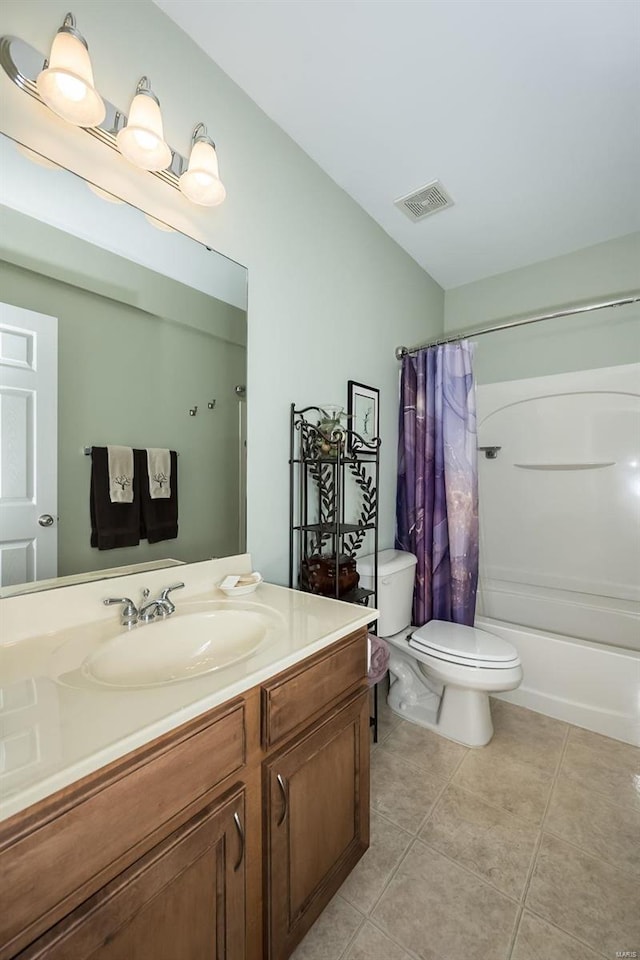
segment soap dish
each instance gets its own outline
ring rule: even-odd
[[[263,579],[259,572],[255,572],[236,576],[226,576],[219,585],[219,589],[229,597],[234,597],[245,596],[254,592]]]

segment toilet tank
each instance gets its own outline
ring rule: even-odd
[[[378,624],[378,635],[384,637],[392,636],[411,624],[413,595],[417,558],[413,554],[393,549],[378,552],[378,594],[376,606],[380,612]],[[366,589],[374,590],[374,553],[358,558],[357,565],[360,576],[360,586]]]

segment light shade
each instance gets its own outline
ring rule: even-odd
[[[86,42],[75,28],[75,22],[72,14],[67,14],[64,23],[53,40],[48,64],[38,76],[36,82],[38,93],[46,105],[59,116],[70,123],[83,127],[91,127],[99,125],[105,118],[106,108],[94,85],[93,72]]]
[[[206,134],[206,129],[202,123],[195,128],[192,140],[192,147],[187,170],[180,178],[179,183],[180,189],[188,199],[199,205],[214,206],[223,202],[226,196],[226,190],[219,177],[218,161],[214,143]]]
[[[119,150],[131,162],[145,170],[154,171],[164,170],[170,165],[172,157],[171,150],[164,138],[162,118],[158,100],[152,92],[147,77],[142,77],[138,84],[137,91],[132,102],[126,126],[118,132],[116,139]]]
[[[175,232],[173,227],[166,223],[150,215],[151,214],[144,213],[144,217],[149,223],[151,225],[157,229],[164,232]]]
[[[126,203],[122,199],[90,182],[86,181],[87,186],[91,192],[100,198],[114,204],[120,205]]]

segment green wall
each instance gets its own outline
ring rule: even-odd
[[[453,289],[445,293],[445,330],[450,332],[497,323],[520,315],[551,312],[555,309],[601,299],[613,299],[640,290],[640,232]],[[481,336],[476,339],[475,370],[478,383],[484,383],[623,364],[640,360],[640,303],[571,317],[566,317]]]

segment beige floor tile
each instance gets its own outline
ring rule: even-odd
[[[373,925],[367,921],[360,930],[353,944],[345,956],[344,960],[411,960],[408,954],[399,946],[392,941]]]
[[[425,770],[433,776],[445,779],[450,778],[463,757],[468,752],[467,748],[417,725],[401,720],[399,725],[394,729],[384,742],[385,748],[406,760]]]
[[[601,960],[601,955],[597,954],[532,914],[524,910],[513,950],[510,960]]]
[[[588,791],[578,782],[561,773],[553,791],[551,801],[544,824],[545,830],[577,845],[586,851],[612,863],[620,869],[640,877],[640,810],[612,804],[601,795]]]
[[[450,785],[420,832],[420,837],[439,851],[461,863],[511,897],[518,899],[522,896],[539,831],[538,826],[523,821],[502,810],[490,806],[454,785]]]
[[[561,755],[568,729],[568,725],[562,722],[516,705],[503,701],[492,699],[491,705],[494,728],[494,738],[484,749],[488,754],[497,759],[509,759],[521,763],[528,763],[542,772],[554,774]]]
[[[395,941],[425,960],[506,960],[517,911],[517,905],[486,884],[419,841],[415,841],[373,912],[373,917]]]
[[[338,895],[334,897],[328,905],[291,956],[290,960],[339,960],[356,931],[363,920],[363,916]]]
[[[506,757],[498,757],[491,753],[489,747],[472,751],[467,754],[452,781],[462,788],[476,794],[491,805],[498,806],[517,816],[538,824],[542,819],[553,781],[552,775],[540,771],[530,764],[518,762]]]
[[[372,756],[371,767],[371,802],[372,808],[385,816],[390,820],[411,833],[416,833],[446,782],[425,771],[405,762],[401,757],[382,745]]]
[[[640,749],[630,745],[573,726],[570,731],[566,750],[561,767],[562,772],[582,785],[586,790],[598,792],[617,804],[625,804],[635,806],[640,810]]]
[[[595,858],[552,836],[544,835],[525,902],[530,909],[603,954],[614,958],[616,951],[637,950],[640,944],[640,915],[637,883],[611,865]]]
[[[369,912],[382,892],[393,871],[406,851],[412,839],[410,835],[374,812],[371,817],[371,835],[369,848],[348,877],[340,889],[340,895],[365,915]]]

